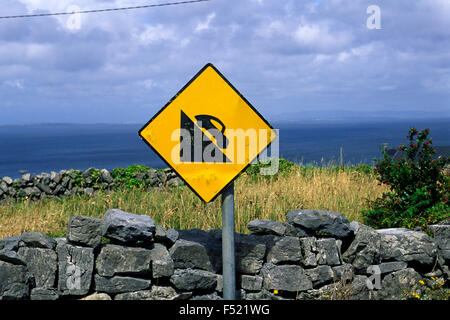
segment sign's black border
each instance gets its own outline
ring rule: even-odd
[[[274,128],[270,124],[235,87],[231,84],[219,70],[211,63],[207,63],[181,90],[166,103],[166,105],[157,112],[138,132],[138,136],[173,170],[177,173],[177,174],[190,189],[203,201],[207,203],[213,201],[244,171],[245,171],[250,164],[263,152],[269,147],[274,139],[262,150],[238,173],[209,201],[207,201],[201,197],[189,183],[187,183],[172,165],[147,141],[143,137],[141,133],[151,122],[155,119],[194,81],[209,67],[210,67],[232,88],[245,102],[269,127],[272,131]]]

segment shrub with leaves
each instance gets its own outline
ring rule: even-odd
[[[412,229],[418,226],[424,227],[428,224],[437,223],[450,215],[450,210],[448,201],[450,190],[450,179],[447,169],[450,158],[442,156],[437,159],[431,159],[435,151],[432,145],[433,141],[429,136],[429,128],[419,132],[416,128],[411,128],[407,137],[409,144],[397,147],[406,156],[393,159],[387,154],[386,150],[382,149],[383,159],[377,162],[375,169],[379,183],[390,187],[390,192],[383,193],[382,197],[368,203],[371,209],[362,211],[366,223],[376,228],[393,227],[404,227]]]

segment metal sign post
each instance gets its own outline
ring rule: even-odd
[[[231,182],[224,190],[222,194],[222,253],[223,275],[223,298],[226,300],[235,300],[236,284],[235,250],[235,230],[234,207],[234,182]]]
[[[272,127],[262,116],[228,80],[209,62],[155,115],[139,131],[139,137],[159,155],[198,196],[205,202],[211,202],[222,193],[222,222],[223,298],[229,300],[236,299],[235,229],[234,212],[234,181],[245,168],[257,158],[271,143],[277,137]],[[244,155],[238,158],[237,153]],[[247,143],[247,138],[252,142]]]

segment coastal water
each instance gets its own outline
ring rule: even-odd
[[[118,167],[126,167],[132,164],[141,164],[155,168],[166,167],[163,161],[138,137],[137,132],[143,124],[43,124],[39,125],[16,125],[0,126],[0,177],[7,176],[14,178],[20,177],[21,171],[38,174],[42,172],[58,171],[62,169],[75,169],[84,170],[90,167],[112,169]],[[409,128],[413,126],[419,129],[429,128],[435,145],[450,146],[449,120],[427,120],[360,122],[322,122],[318,121],[306,123],[271,123],[274,127],[279,129],[279,146],[280,156],[292,161],[305,164],[312,163],[318,165],[340,162],[340,148],[343,152],[343,161],[345,165],[364,163],[373,164],[373,159],[381,156],[380,146],[384,143],[388,143],[390,147],[396,147],[401,143],[406,143],[405,136]]]

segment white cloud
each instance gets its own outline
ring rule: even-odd
[[[138,31],[135,32],[134,37],[138,39],[139,43],[145,45],[153,44],[162,41],[177,41],[176,31],[171,27],[166,26],[161,24],[158,24],[154,26],[150,25],[146,25],[143,31],[140,32]]]
[[[206,30],[208,30],[210,27],[210,23],[211,25],[212,20],[214,20],[216,16],[215,12],[214,12],[210,14],[209,14],[206,19],[205,21],[198,23],[195,29],[195,32],[200,32]]]
[[[24,81],[22,80],[6,80],[8,81],[4,81],[3,84],[10,87],[22,90],[24,89]]]
[[[352,36],[350,32],[338,31],[331,30],[330,26],[324,23],[303,23],[294,31],[293,36],[296,42],[302,46],[313,49],[322,50],[326,50],[340,48],[347,46],[352,40]]]

